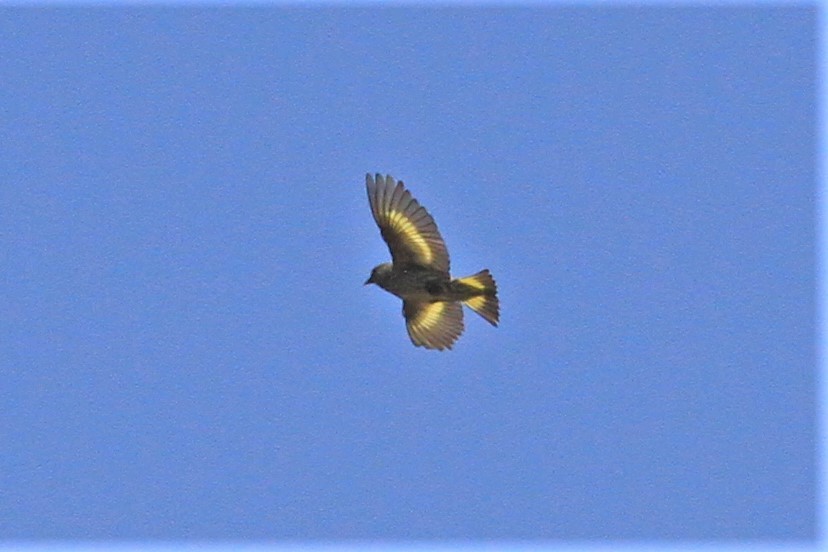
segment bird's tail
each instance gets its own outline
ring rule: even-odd
[[[475,274],[467,277],[455,279],[455,282],[461,285],[470,292],[475,293],[472,297],[462,302],[491,324],[497,326],[499,319],[499,302],[497,296],[497,286],[491,274],[487,268]]]

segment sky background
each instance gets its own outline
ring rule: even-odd
[[[583,7],[534,8],[193,8],[0,9],[0,402],[0,541],[209,541],[812,542],[817,535],[815,294],[816,12],[812,7]],[[373,266],[390,258],[370,215],[364,188],[365,172],[393,173],[433,215],[448,245],[455,276],[490,268],[499,285],[502,314],[497,330],[467,310],[465,334],[450,353],[414,349],[406,334],[397,298],[362,284]]]

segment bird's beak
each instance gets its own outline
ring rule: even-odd
[[[373,283],[372,279],[370,276],[364,283],[363,285],[367,285]]]

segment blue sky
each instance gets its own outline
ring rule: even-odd
[[[1,10],[0,157],[0,252],[2,259],[0,466],[0,537],[6,542],[86,541],[403,542],[812,542],[816,535],[816,36],[815,9],[807,7],[583,7],[532,8],[53,8]],[[456,276],[489,267],[499,284],[502,314],[497,330],[467,312],[465,334],[451,353],[416,350],[406,336],[398,299],[362,284],[373,266],[389,258],[364,197],[365,172],[390,173],[403,180],[434,216],[448,245]]]

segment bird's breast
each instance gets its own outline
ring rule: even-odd
[[[442,300],[448,288],[450,280],[448,276],[438,271],[423,268],[393,269],[383,281],[379,283],[382,288],[401,298],[416,301],[427,301]]]

